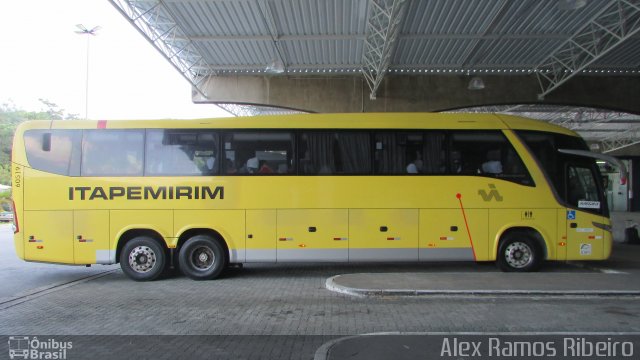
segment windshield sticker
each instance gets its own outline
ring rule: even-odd
[[[592,254],[592,245],[590,244],[581,244],[580,247],[580,255],[586,256]]]
[[[586,201],[582,200],[578,202],[578,206],[579,208],[598,209],[600,208],[600,202],[598,201]]]

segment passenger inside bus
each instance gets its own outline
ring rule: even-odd
[[[226,173],[229,174],[234,174],[238,172],[238,171],[235,167],[232,160],[230,158],[226,158],[225,165]]]
[[[258,170],[259,166],[259,162],[256,156],[251,158],[249,158],[246,163],[246,172],[252,174],[256,173]]]
[[[417,159],[407,165],[406,170],[408,174],[418,174],[418,173],[422,172],[423,164],[422,160],[418,159]]]
[[[258,172],[260,174],[270,174],[274,172],[272,168],[267,164],[267,161],[263,160],[259,162],[260,164],[260,166]]]
[[[502,164],[500,160],[500,150],[496,149],[497,150],[491,150],[487,152],[487,161],[483,163],[481,167],[482,173],[489,174],[501,174],[503,171]]]
[[[415,174],[422,173],[423,171],[423,166],[424,164],[422,160],[422,150],[417,150],[422,148],[422,144],[420,144],[419,148],[417,149],[412,149],[407,157],[408,158],[413,158],[414,160],[409,163],[406,167],[406,172],[409,174]],[[412,156],[409,154],[413,153],[414,155]]]
[[[461,155],[459,151],[452,151],[451,154],[451,158],[452,172],[456,174],[461,173],[462,171]]]

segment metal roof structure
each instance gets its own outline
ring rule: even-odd
[[[374,99],[381,81],[388,74],[485,74],[511,76],[536,74],[540,87],[539,98],[549,94],[576,75],[640,76],[640,0],[299,0],[109,0],[202,95],[202,83],[210,76],[267,74],[273,76],[303,74],[307,76],[341,75],[363,77],[369,86],[370,97]],[[604,130],[596,137],[603,139],[612,134]],[[245,110],[239,113],[261,113],[261,109]],[[628,139],[628,134],[619,131],[620,138]],[[227,110],[239,109],[238,105],[229,105]]]

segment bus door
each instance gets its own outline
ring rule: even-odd
[[[566,211],[566,260],[573,260],[602,259],[604,255],[604,224],[608,222],[604,216],[607,205],[597,178],[597,174],[593,160],[587,161],[576,160],[567,163],[565,167],[565,193],[567,202],[569,206]]]

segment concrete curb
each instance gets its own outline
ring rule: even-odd
[[[341,275],[336,275],[326,280],[325,286],[328,290],[347,295],[359,297],[392,296],[496,296],[564,296],[597,297],[624,297],[622,296],[636,297],[640,296],[640,290],[539,290],[534,289],[528,290],[491,290],[479,289],[457,290],[437,290],[415,289],[372,289],[354,288],[348,287],[338,284],[336,280],[340,279]]]

